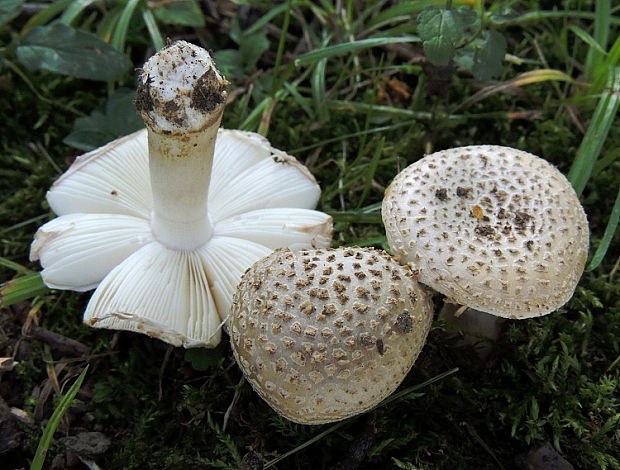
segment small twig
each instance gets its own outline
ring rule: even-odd
[[[163,389],[162,385],[164,372],[165,372],[165,368],[168,362],[174,347],[170,344],[167,349],[164,357],[159,371],[158,384],[158,390],[159,388],[158,397],[158,401],[161,401],[163,396]]]
[[[222,428],[222,432],[225,432],[227,425],[229,419],[233,408],[235,405],[240,395],[240,390],[239,392],[240,387],[244,380],[244,376],[242,376],[235,388],[235,392],[232,399],[230,404],[227,409],[224,416]]]
[[[89,347],[77,341],[54,332],[35,326],[30,326],[26,336],[43,342],[49,345],[53,349],[63,354],[79,356],[87,355],[90,351]]]
[[[478,444],[487,452],[498,465],[499,469],[504,470],[504,468],[499,460],[489,446],[485,443],[472,426],[465,422],[461,423],[464,425],[467,431]]]

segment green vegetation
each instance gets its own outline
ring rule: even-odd
[[[103,469],[261,468],[296,469],[346,468],[475,469],[513,468],[514,459],[546,440],[579,470],[620,469],[620,242],[617,231],[620,209],[620,7],[609,0],[519,1],[430,1],[351,0],[225,1],[64,0],[42,3],[0,0],[0,280],[10,282],[0,289],[0,358],[14,357],[15,367],[0,361],[0,398],[33,417],[19,422],[19,445],[0,456],[3,469],[28,468],[56,405],[66,412],[50,445],[44,468],[66,451],[58,438],[84,431],[101,431],[113,441],[110,450],[91,458]],[[505,323],[503,334],[485,361],[436,322],[419,360],[399,390],[430,382],[357,418],[331,426],[300,426],[278,417],[243,381],[226,342],[214,350],[185,352],[144,336],[89,329],[79,321],[89,294],[46,290],[36,273],[39,267],[27,259],[35,228],[53,216],[45,201],[45,192],[76,156],[141,126],[132,106],[135,68],[167,39],[187,39],[211,48],[231,83],[224,127],[258,131],[308,165],[324,190],[319,207],[335,217],[335,244],[387,246],[379,214],[383,191],[398,171],[430,151],[463,145],[491,143],[512,146],[544,157],[568,175],[581,196],[591,227],[591,262],[572,300],[558,312],[535,320]],[[87,363],[91,367],[72,406],[66,409],[60,398]],[[62,338],[38,340],[35,327],[81,343],[72,350]]]

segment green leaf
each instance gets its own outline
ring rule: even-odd
[[[243,64],[240,51],[236,49],[223,49],[215,52],[215,61],[220,71],[227,77],[239,77],[243,76]]]
[[[22,64],[30,70],[46,70],[79,78],[102,81],[108,81],[113,80],[126,72],[131,66],[131,62],[128,57],[92,34],[74,29],[61,23],[55,23],[51,25],[34,28],[24,37],[21,44],[17,49],[17,57]]]
[[[474,52],[470,46],[466,48],[457,50],[456,54],[453,58],[453,61],[459,69],[464,70],[469,70],[471,71],[474,65]]]
[[[24,0],[0,0],[0,26],[5,24],[9,22],[20,14],[22,5],[24,2]]]
[[[620,66],[608,70],[608,86],[601,94],[590,123],[578,149],[570,170],[568,176],[577,194],[581,195],[590,177],[593,168],[600,155],[617,113],[620,108]]]
[[[507,44],[503,35],[493,30],[484,31],[484,42],[480,48],[476,50],[474,57],[474,62],[472,68],[472,72],[475,78],[479,80],[488,80],[501,74],[503,67],[503,60],[505,56]]]
[[[426,55],[431,63],[437,66],[446,66],[454,56],[456,47],[456,42],[463,37],[464,30],[459,19],[455,14],[453,10],[441,10],[435,7],[431,7],[422,11],[418,17],[418,34],[423,41],[423,47]]]
[[[154,9],[153,12],[156,18],[160,21],[166,24],[198,27],[205,26],[205,21],[204,16],[197,3],[193,0],[187,0],[164,4]]]
[[[71,405],[81,386],[88,370],[89,365],[87,365],[65,395],[61,398],[60,402],[54,411],[47,424],[38,444],[36,452],[29,470],[41,470],[48,450],[55,432],[62,418]]]
[[[474,10],[469,7],[461,7],[457,9],[450,9],[442,10],[436,7],[429,7],[421,12],[418,16],[418,23],[417,32],[422,40],[425,53],[430,62],[437,66],[445,66],[454,58],[458,45],[466,40],[468,35],[473,35],[480,25],[480,19]]]
[[[7,307],[27,299],[46,294],[49,290],[43,282],[39,272],[32,272],[25,275],[17,277],[8,281],[0,286],[0,307]]]
[[[434,65],[439,66],[446,66],[454,56],[455,48],[449,43],[444,40],[440,37],[436,37],[423,43],[423,49],[430,62]]]
[[[119,88],[107,100],[104,110],[96,109],[89,116],[78,118],[74,123],[72,132],[62,141],[67,145],[86,151],[99,147],[117,138],[131,133],[145,126],[136,112],[134,104],[135,96],[135,91],[125,88]]]
[[[240,41],[239,45],[240,57],[245,72],[253,72],[256,68],[256,64],[265,51],[269,50],[269,41],[267,38],[266,32],[262,32],[247,36],[243,36]]]
[[[215,366],[221,365],[224,355],[220,346],[214,349],[197,348],[185,350],[184,359],[191,364],[192,368],[199,371],[203,371]]]
[[[603,236],[600,243],[587,268],[586,271],[591,271],[595,269],[599,266],[607,252],[619,224],[620,218],[620,188],[619,188],[613,208],[607,225]]]

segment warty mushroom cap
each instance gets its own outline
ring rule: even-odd
[[[481,145],[456,148],[430,154],[403,170],[387,188],[383,202],[382,215],[390,247],[402,263],[408,263],[419,272],[420,281],[447,296],[449,301],[506,318],[527,318],[548,314],[565,304],[571,297],[583,271],[588,252],[589,232],[586,215],[572,186],[558,170],[546,161],[530,153],[501,146]]]
[[[320,250],[278,250],[254,264],[243,276],[234,298],[229,330],[233,352],[246,378],[262,398],[279,413],[290,420],[304,424],[319,424],[340,420],[368,410],[395,390],[409,371],[423,346],[432,321],[432,303],[426,291],[418,285],[411,269],[401,265],[384,252],[367,248],[341,248]]]
[[[220,342],[220,329],[228,314],[234,290],[243,272],[254,262],[280,247],[325,247],[331,241],[331,217],[313,209],[320,195],[320,189],[309,171],[293,157],[273,148],[266,139],[255,133],[218,129],[223,104],[216,99],[199,103],[200,116],[195,116],[196,108],[182,116],[174,101],[157,103],[157,89],[154,84],[147,92],[142,89],[142,113],[149,128],[119,139],[80,157],[54,184],[46,196],[57,217],[40,228],[31,247],[31,260],[40,260],[43,267],[42,278],[52,288],[84,291],[96,288],[84,313],[84,321],[91,326],[142,332],[178,346],[190,347],[215,346]],[[206,84],[203,75],[213,75],[213,66],[206,51],[182,41],[169,46],[158,54],[181,55],[182,63],[202,62],[204,73],[197,78],[196,90]],[[153,119],[151,105],[179,114],[170,121]],[[165,126],[188,125],[188,134]],[[183,95],[191,92],[190,88],[178,86]],[[154,94],[148,106],[146,92]],[[177,73],[173,80],[184,81]]]

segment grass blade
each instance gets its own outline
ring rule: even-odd
[[[522,73],[513,79],[503,82],[485,87],[480,90],[465,100],[454,109],[453,112],[485,99],[491,95],[511,89],[542,82],[549,81],[564,81],[570,83],[574,83],[572,77],[558,70],[550,69],[538,69]]]
[[[284,54],[285,47],[286,43],[286,39],[290,22],[290,15],[292,7],[292,1],[288,0],[286,4],[285,15],[278,43],[278,46],[276,54],[276,60],[274,70],[279,70]],[[272,97],[275,91],[276,90],[272,90]]]
[[[20,33],[22,36],[35,27],[49,23],[52,19],[62,11],[69,5],[71,4],[72,0],[59,0],[53,2],[30,18],[23,27]]]
[[[311,78],[311,84],[312,96],[316,115],[318,116],[320,120],[326,120],[328,116],[327,109],[325,105],[326,97],[326,71],[327,59],[321,59],[316,64],[313,70]]]
[[[588,11],[568,10],[554,10],[552,11],[531,11],[519,16],[503,22],[503,26],[510,25],[516,25],[528,22],[542,21],[547,19],[562,18],[569,18],[573,20],[579,19],[592,20],[596,20],[596,14]],[[617,25],[620,24],[620,18],[610,16],[609,20],[611,24]]]
[[[28,274],[32,272],[32,271],[25,267],[20,264],[3,257],[0,257],[0,265],[13,270],[20,274]]]
[[[43,282],[39,272],[32,272],[23,276],[15,278],[5,283],[0,286],[0,307],[6,307],[30,298],[46,294],[50,290]]]
[[[367,130],[363,130],[322,140],[308,145],[290,150],[291,154],[295,154],[315,148],[336,142],[366,135],[388,131],[400,128],[401,127],[410,126],[414,124],[417,120],[404,120],[390,125],[372,128]]]
[[[593,168],[598,158],[620,105],[620,67],[616,67],[610,70],[609,75],[608,88],[603,91],[594,113],[592,120],[577,152],[575,159],[568,174],[568,178],[573,185],[577,194],[581,195],[590,177]]]
[[[574,25],[570,25],[569,29],[576,35],[585,43],[589,46],[591,51],[601,54],[605,55],[606,53],[602,46],[589,34],[581,28]]]
[[[589,79],[593,79],[595,76],[594,74],[603,60],[603,58],[606,54],[605,49],[607,46],[611,25],[610,20],[612,16],[611,9],[611,4],[610,0],[597,0],[595,4],[594,37],[591,37],[596,46],[589,48],[585,64],[585,71]]]
[[[61,420],[65,413],[71,405],[75,397],[81,386],[89,367],[88,364],[83,370],[80,375],[64,396],[63,396],[47,424],[38,445],[34,458],[29,470],[41,470],[53,436]]]
[[[385,138],[381,138],[377,147],[372,153],[372,156],[366,172],[366,175],[362,192],[358,199],[357,208],[358,209],[362,207],[371,189],[373,180],[379,167],[379,163],[383,156],[383,151],[385,143]]]
[[[164,47],[164,41],[154,16],[151,10],[147,8],[142,8],[142,16],[150,36],[152,44],[155,50],[158,51]]]
[[[604,88],[608,73],[610,69],[619,65],[620,65],[620,35],[615,41],[607,54],[598,66],[594,68],[591,76],[592,84],[590,88],[591,92],[597,93]]]
[[[111,39],[114,29],[123,10],[123,5],[117,5],[106,13],[104,17],[97,27],[97,35],[102,38],[105,42],[109,43]]]
[[[587,273],[595,269],[599,266],[608,250],[619,223],[620,217],[620,187],[608,222],[603,236],[597,249],[586,269]]]
[[[133,16],[135,10],[138,5],[140,0],[129,0],[126,4],[120,17],[113,34],[111,43],[113,47],[120,51],[124,51],[129,24]]]
[[[300,56],[294,61],[295,66],[312,64],[321,60],[335,56],[353,53],[364,49],[398,43],[420,42],[419,38],[415,36],[407,36],[403,37],[382,37],[365,39],[338,44],[321,49],[311,51]]]
[[[97,0],[74,0],[63,13],[60,18],[59,21],[64,24],[69,25],[79,16],[81,12],[85,9],[91,4]]]
[[[295,6],[306,4],[306,2],[302,1],[290,1],[292,2],[283,3],[270,9],[269,11],[254,23],[246,30],[244,31],[243,35],[249,36],[253,34],[261,31],[272,19],[276,17],[283,12],[286,11],[290,12],[290,9]]]
[[[403,2],[396,5],[381,12],[367,23],[366,27],[369,29],[377,29],[388,24],[392,24],[398,22],[412,22],[412,16],[420,13],[423,9],[436,3],[431,0],[421,0],[423,1],[407,2]]]

